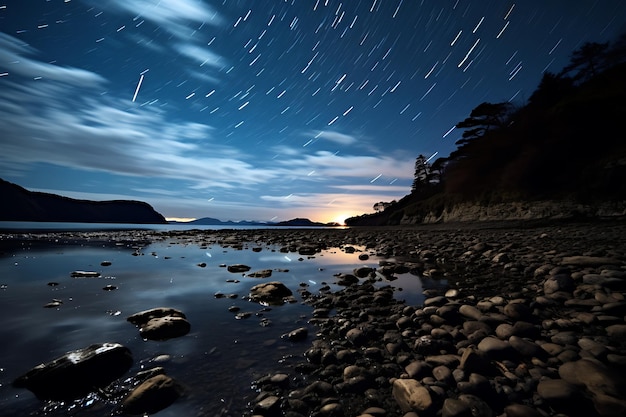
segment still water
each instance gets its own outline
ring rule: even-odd
[[[28,391],[12,387],[10,382],[37,364],[49,361],[69,351],[103,342],[119,342],[133,352],[134,364],[127,375],[156,366],[163,366],[167,374],[186,386],[185,396],[157,415],[165,417],[176,416],[241,415],[246,409],[246,404],[255,394],[250,385],[251,381],[266,374],[281,371],[297,377],[290,366],[299,361],[315,336],[316,328],[307,323],[313,309],[303,304],[297,290],[304,284],[314,294],[326,283],[337,290],[333,273],[351,273],[356,266],[378,266],[375,256],[364,262],[358,259],[359,253],[344,253],[338,248],[327,249],[313,257],[302,257],[295,253],[280,253],[276,247],[251,244],[240,250],[215,244],[204,244],[173,238],[139,247],[132,244],[23,244],[3,250],[0,257],[0,408],[1,416],[48,415],[102,416],[110,414],[115,407],[97,402],[91,408],[60,406],[56,409],[42,410],[43,404]],[[193,329],[186,336],[161,342],[142,340],[137,329],[125,318],[138,311],[161,306],[177,308],[185,313]],[[275,306],[270,309],[243,299],[254,285],[267,280],[280,280],[293,291],[298,303]],[[421,283],[418,277],[406,273],[394,281],[380,283],[404,289],[395,293],[410,304],[420,304],[423,300]],[[264,269],[274,270],[270,278],[258,279],[228,272],[224,265],[249,264],[252,272]],[[281,335],[302,326],[309,328],[307,341],[295,343],[282,339]],[[76,270],[99,271],[99,278],[71,278],[71,272]],[[248,319],[238,319],[227,309],[233,305],[252,313]],[[55,298],[63,303],[57,308],[43,308]],[[215,293],[236,294],[237,298],[216,298]],[[166,362],[150,362],[161,355],[168,355]],[[106,285],[114,285],[117,290],[103,291]],[[102,261],[110,261],[110,266],[101,266]]]

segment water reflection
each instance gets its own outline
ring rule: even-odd
[[[0,259],[0,276],[5,289],[0,290],[0,314],[3,318],[0,337],[4,341],[0,345],[0,408],[7,417],[21,416],[38,410],[42,405],[30,392],[11,388],[11,381],[38,363],[46,362],[71,350],[102,342],[119,342],[131,349],[136,363],[128,374],[155,366],[154,358],[168,358],[158,364],[187,387],[186,397],[162,412],[158,416],[215,415],[228,408],[233,415],[241,415],[245,407],[245,398],[254,394],[249,387],[250,381],[264,374],[288,367],[290,358],[300,358],[309,342],[297,344],[281,339],[280,335],[302,326],[309,326],[309,335],[315,334],[315,329],[306,323],[312,310],[300,302],[269,308],[247,301],[245,297],[252,286],[269,279],[283,282],[301,302],[296,289],[305,284],[310,292],[316,292],[325,284],[337,289],[333,275],[337,273],[349,273],[357,266],[377,266],[377,259],[359,261],[357,253],[347,254],[336,248],[309,257],[291,253],[281,253],[272,247],[239,250],[217,245],[200,245],[171,239],[141,247],[117,246],[81,246],[25,247],[5,253]],[[184,311],[191,325],[191,332],[183,337],[162,342],[143,342],[136,327],[126,321],[126,317],[136,312],[160,306],[172,307]],[[417,305],[422,301],[420,280],[411,274],[402,274],[395,281],[380,283],[404,289],[396,296]],[[236,263],[249,265],[252,272],[265,269],[273,270],[270,278],[251,278],[239,273],[230,273],[224,266]],[[75,270],[98,271],[102,275],[97,278],[73,278],[69,275]],[[100,405],[92,409],[82,409],[73,415],[104,415]],[[249,313],[249,318],[237,320],[230,307]],[[42,308],[54,298],[63,303],[55,308]],[[48,415],[64,415],[65,410],[47,409]],[[215,293],[234,294],[234,298],[216,298]],[[111,291],[102,290],[108,284],[118,288]],[[111,262],[108,266],[101,266],[102,261]]]

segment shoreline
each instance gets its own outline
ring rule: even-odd
[[[285,247],[344,248],[351,245],[366,247],[364,254],[380,257],[379,266],[368,271],[347,271],[335,281],[354,275],[339,291],[311,293],[304,287],[297,292],[312,309],[309,321],[318,331],[304,340],[302,361],[289,365],[290,372],[260,376],[253,384],[247,415],[280,416],[374,416],[430,415],[457,416],[550,416],[584,409],[589,416],[619,416],[626,410],[626,383],[621,375],[626,369],[626,223],[597,221],[517,224],[456,224],[401,227],[332,229],[275,229],[156,231],[147,230],[37,233],[0,233],[0,243],[4,251],[12,243],[27,240],[40,243],[141,244],[182,236],[194,240],[210,239],[223,246],[243,247],[259,242]],[[395,300],[393,287],[372,284],[388,281],[393,286],[393,275],[412,271],[426,279],[446,279],[447,290],[426,289],[424,305],[409,305]],[[594,381],[601,377],[602,387]]]

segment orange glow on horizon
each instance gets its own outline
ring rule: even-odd
[[[166,221],[186,222],[188,222],[196,220],[196,218],[175,217],[174,217],[166,217]]]

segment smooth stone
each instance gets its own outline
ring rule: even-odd
[[[131,392],[122,402],[122,409],[125,414],[140,415],[154,414],[166,408],[179,398],[183,390],[181,385],[172,378],[162,373],[144,381]]]
[[[42,400],[66,400],[78,398],[87,394],[96,388],[104,387],[123,375],[129,370],[133,363],[132,355],[129,349],[120,344],[114,343],[93,344],[87,347],[70,352],[50,362],[38,365],[13,381],[13,386],[17,388],[25,388],[31,391],[38,398]]]
[[[552,407],[559,412],[569,412],[577,409],[581,405],[579,400],[583,397],[581,391],[573,384],[561,379],[547,379],[539,382],[537,389],[537,393]]]
[[[254,407],[254,415],[271,416],[280,416],[280,407],[281,401],[278,396],[268,396],[262,400],[257,403]]]
[[[446,398],[443,404],[442,411],[442,417],[473,417],[472,410],[469,404],[460,400],[451,398]]]
[[[475,307],[470,305],[462,305],[459,309],[459,313],[464,316],[475,320],[480,320],[481,316],[483,315],[481,311]]]
[[[558,333],[554,335],[550,338],[551,342],[562,345],[576,345],[578,339],[578,335],[573,331],[564,331]]]
[[[473,395],[463,394],[458,397],[460,401],[464,402],[469,405],[472,411],[472,417],[493,417],[494,413],[487,403],[478,397]]]
[[[515,320],[522,320],[530,317],[532,312],[529,307],[524,304],[515,302],[516,303],[510,303],[505,306],[503,311],[505,315]]]
[[[405,366],[405,371],[410,378],[420,380],[428,376],[432,375],[432,367],[427,362],[421,361],[414,361]]]
[[[468,374],[475,373],[481,373],[487,375],[491,375],[495,373],[495,367],[491,363],[488,357],[484,352],[476,350],[472,348],[466,348],[461,357],[459,368]]]
[[[545,417],[540,412],[526,405],[520,404],[510,404],[504,408],[505,413],[507,417]]]
[[[299,328],[291,331],[285,335],[284,336],[291,341],[301,341],[306,339],[308,335],[308,329],[304,327]]]
[[[458,355],[448,354],[442,355],[435,355],[427,356],[425,359],[428,364],[434,366],[447,366],[451,368],[455,368],[459,364],[461,359]]]
[[[490,336],[485,338],[479,343],[477,347],[479,351],[483,352],[491,358],[496,359],[502,359],[509,358],[515,355],[515,351],[508,342]]]
[[[541,348],[540,346],[533,342],[524,339],[514,335],[509,338],[509,344],[517,351],[523,356],[528,357],[535,357],[541,359],[546,359],[547,355],[546,351]]]
[[[431,408],[433,404],[429,391],[415,379],[396,379],[393,383],[392,394],[398,405],[403,412],[415,411],[419,414],[425,412]]]
[[[626,379],[620,373],[613,369],[608,368],[598,361],[586,359],[566,363],[560,366],[558,371],[561,378],[570,383],[579,386],[583,386],[591,392],[597,395],[602,394],[618,398],[626,398]]]
[[[552,294],[560,291],[571,292],[575,289],[575,283],[571,276],[564,274],[559,274],[549,278],[545,281],[543,286],[545,294]]]

